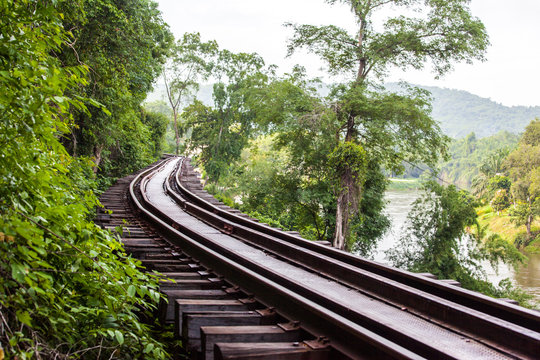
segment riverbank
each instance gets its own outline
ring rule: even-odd
[[[385,194],[385,198],[388,203],[385,212],[392,221],[391,229],[381,238],[373,255],[375,261],[387,264],[389,263],[385,256],[385,251],[393,247],[399,240],[403,226],[407,220],[407,216],[411,209],[413,202],[421,195],[421,191],[417,190],[388,190]],[[489,280],[495,284],[505,278],[510,278],[514,284],[518,285],[529,294],[533,295],[538,303],[540,303],[540,252],[535,254],[527,253],[529,259],[527,264],[516,269],[511,268],[502,264],[496,269],[491,268],[488,262],[484,264]],[[491,222],[495,225],[505,229],[510,235],[515,232],[519,232],[519,228],[515,228],[514,224],[496,219],[496,217],[485,209],[482,214],[484,223]]]
[[[399,178],[389,178],[389,184],[387,190],[391,191],[395,191],[416,190],[420,189],[422,187],[422,183],[420,179],[416,178],[407,178],[403,179]]]
[[[487,226],[487,235],[494,233],[498,234],[505,240],[512,244],[523,242],[526,236],[526,229],[524,225],[517,227],[512,223],[511,219],[506,210],[501,211],[498,213],[492,209],[491,205],[486,205],[477,210],[479,224],[483,227]],[[540,254],[540,235],[537,235],[537,238],[523,249],[529,254]],[[540,234],[540,219],[533,222],[531,229],[533,233]]]

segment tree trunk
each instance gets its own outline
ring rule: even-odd
[[[217,142],[215,147],[214,156],[217,160],[218,156],[219,150],[222,134],[223,130],[223,120],[222,122],[219,130]]]
[[[77,139],[75,134],[73,130],[71,131],[72,139],[72,155],[73,157],[77,157]]]
[[[179,142],[180,144],[178,125],[178,114],[175,108],[173,108],[174,122],[175,137],[176,143],[176,147],[175,154],[178,155],[179,155]]]
[[[343,187],[339,195],[337,200],[336,219],[336,224],[333,242],[334,247],[342,250],[345,249],[345,244],[349,229],[349,208],[347,192],[349,190]]]
[[[104,146],[99,144],[95,146],[94,157],[94,165],[93,170],[94,174],[96,174],[99,168],[100,163],[102,159],[102,153]]]
[[[356,214],[358,207],[359,198],[360,194],[359,187],[354,178],[353,173],[350,168],[344,169],[340,180],[340,189],[338,195],[336,207],[336,225],[333,242],[333,246],[344,251],[346,243],[346,239],[349,234],[350,226],[349,225],[350,218]],[[354,130],[354,118],[349,115],[347,122],[347,132],[345,138],[345,142],[352,141]]]
[[[532,236],[531,227],[533,219],[533,215],[529,215],[527,218],[526,225],[527,236],[527,240],[530,241],[532,240]]]

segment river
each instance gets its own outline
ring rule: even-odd
[[[386,212],[392,220],[391,228],[380,241],[374,255],[374,259],[379,262],[387,263],[384,252],[395,245],[399,238],[401,230],[406,221],[409,212],[415,199],[419,197],[420,192],[416,190],[410,190],[406,191],[387,191],[385,197],[388,202]],[[500,265],[497,274],[488,264],[484,264],[489,280],[495,283],[505,278],[510,278],[516,284],[529,293],[535,296],[536,301],[540,302],[540,254],[526,254],[529,258],[527,266],[523,266],[516,271],[504,265]]]

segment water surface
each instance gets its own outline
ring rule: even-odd
[[[384,263],[388,263],[384,253],[388,249],[394,246],[399,240],[402,228],[405,223],[413,202],[420,196],[421,191],[417,190],[402,190],[400,191],[387,191],[385,197],[388,202],[386,212],[389,216],[392,222],[391,228],[380,241],[374,255],[374,260]],[[496,271],[490,267],[488,263],[483,264],[488,275],[489,280],[496,283],[505,278],[509,278],[529,293],[534,295],[538,302],[540,299],[540,254],[526,254],[529,258],[528,265],[520,267],[517,271],[501,264]]]

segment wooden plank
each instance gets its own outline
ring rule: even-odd
[[[208,311],[249,311],[248,306],[237,300],[224,299],[220,300],[212,299],[179,299],[175,301],[175,329],[178,329],[178,334],[181,334],[183,330],[183,313],[186,312],[194,313]]]
[[[141,245],[145,244],[148,245],[156,244],[158,240],[159,242],[161,238],[148,237],[148,236],[145,238],[136,238],[122,237],[122,242],[126,244]]]
[[[187,333],[187,337],[200,337],[200,328],[203,326],[222,326],[259,325],[274,320],[260,314],[256,311],[202,311],[198,312],[184,312],[183,315],[184,319],[183,320],[186,325]],[[176,336],[181,337],[182,333],[175,333]]]
[[[174,322],[175,306],[175,301],[178,299],[212,299],[216,300],[229,299],[234,299],[234,296],[225,292],[224,290],[162,290],[163,294],[166,295],[167,299],[161,299],[159,307],[159,314],[160,318],[163,322],[170,323]]]
[[[201,350],[201,327],[206,326],[226,326],[259,325],[268,321],[273,320],[261,315],[261,314],[256,311],[205,311],[201,312],[183,312],[183,328],[181,334],[175,334],[185,340],[184,343],[190,351],[199,353]]]
[[[178,257],[170,253],[161,251],[163,252],[157,253],[149,254],[145,257],[145,261],[148,260],[176,260]]]
[[[124,248],[127,250],[135,252],[141,252],[146,251],[151,253],[154,252],[160,252],[162,251],[162,247],[158,244],[154,243],[155,244],[127,244],[123,242]]]
[[[148,270],[156,270],[156,271],[161,273],[168,272],[180,272],[195,271],[201,268],[199,267],[201,266],[191,266],[194,264],[183,264],[179,263],[175,265],[171,264],[169,265],[163,264],[159,264],[147,266],[143,264]]]
[[[196,272],[191,271],[187,272],[164,272],[160,273],[160,277],[164,279],[166,279],[183,280],[181,279],[187,280],[192,279],[190,280],[207,279],[208,277],[209,276],[204,276],[199,273],[201,272]]]
[[[193,260],[192,260],[186,258],[182,259],[147,259],[141,260],[142,264],[146,266],[167,265],[186,265],[191,264]],[[198,265],[194,266],[198,268]],[[192,268],[194,267],[193,265]]]
[[[124,246],[124,247],[126,251],[127,252],[131,254],[138,259],[145,259],[146,256],[150,253],[156,252],[160,252],[161,250],[160,246],[156,247],[140,246],[141,247]]]
[[[180,258],[178,259],[165,259],[161,260],[157,259],[142,259],[141,261],[143,266],[151,270],[153,269],[160,272],[173,272],[196,271],[201,270],[201,265],[191,262],[194,260],[187,258]]]
[[[210,279],[190,280],[179,279],[177,280],[160,280],[160,291],[164,291],[168,289],[185,290],[200,290],[217,289],[221,289],[224,283],[221,279],[209,278]]]
[[[203,359],[209,360],[214,359],[214,343],[220,343],[231,342],[235,343],[256,342],[298,342],[302,340],[302,331],[297,327],[293,330],[287,330],[277,325],[262,325],[260,326],[205,326],[201,327],[201,350],[203,354]]]
[[[214,348],[215,360],[245,360],[249,359],[254,360],[326,360],[330,359],[330,349],[313,350],[303,343],[297,342],[289,342],[277,343],[274,342],[270,343],[215,343]]]

